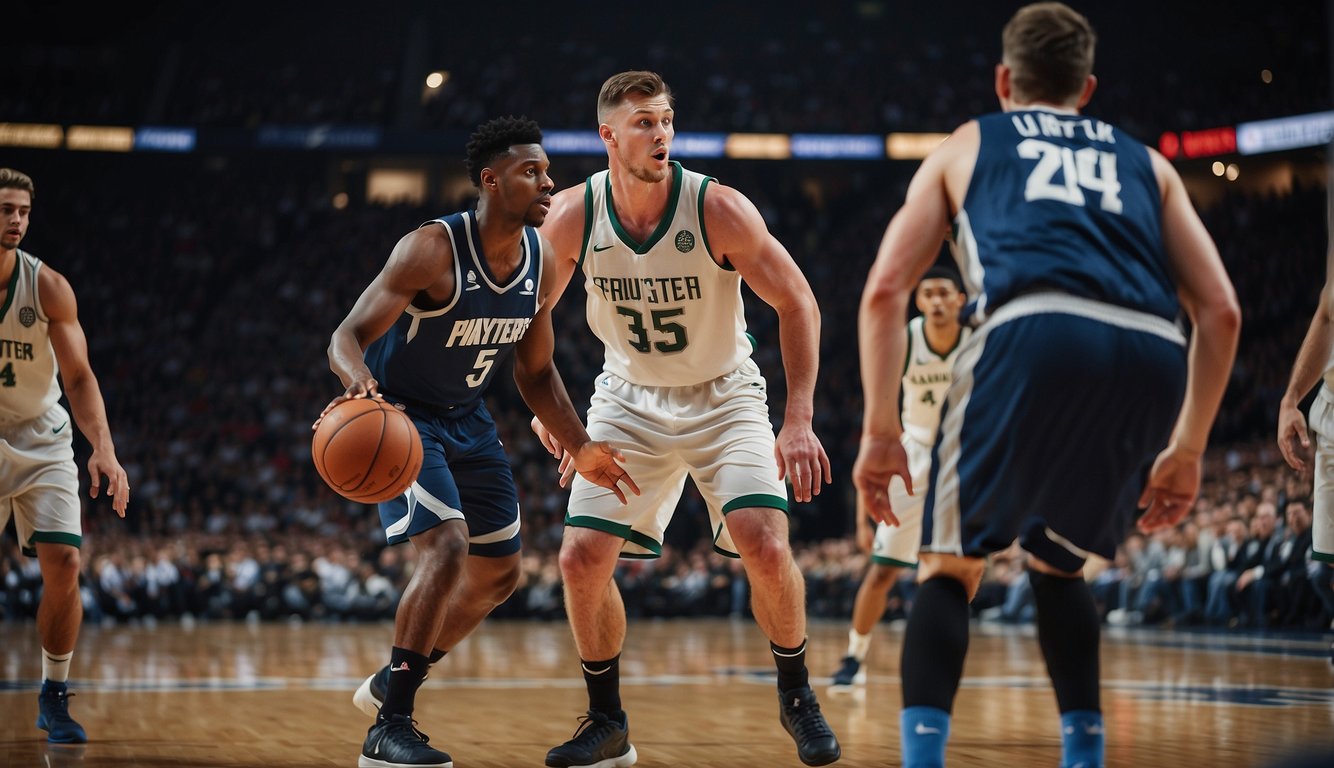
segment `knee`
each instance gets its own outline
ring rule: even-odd
[[[894,567],[889,567],[881,565],[873,565],[867,575],[867,581],[872,588],[887,592],[894,585],[899,569]]]
[[[748,569],[768,573],[780,572],[792,563],[792,555],[790,546],[786,538],[778,536],[775,531],[763,530],[752,536],[748,537],[745,546],[738,540],[737,545],[742,549],[743,561]]]
[[[487,587],[490,601],[495,605],[501,604],[513,594],[517,587],[520,579],[521,571],[519,559],[515,557],[513,562],[509,567],[498,569],[489,580]]]
[[[437,528],[427,541],[418,543],[425,546],[419,546],[419,568],[436,569],[447,569],[461,566],[468,553],[469,544],[466,529],[461,526],[444,525]]]
[[[80,550],[75,547],[63,544],[51,544],[49,545],[40,545],[41,551],[39,561],[45,586],[49,589],[64,587],[72,588],[77,585],[81,562]]]
[[[600,577],[608,571],[602,548],[591,545],[588,540],[571,538],[563,542],[558,558],[558,562],[562,578],[567,582],[585,583]],[[614,556],[611,567],[614,571]]]

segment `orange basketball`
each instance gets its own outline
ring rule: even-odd
[[[403,493],[415,480],[421,468],[423,451],[419,434],[411,419],[401,410],[382,400],[363,398],[342,401],[322,419],[312,438],[312,456],[316,469],[328,485],[341,495],[353,501],[371,504],[389,500]]]

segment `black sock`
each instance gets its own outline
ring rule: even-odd
[[[429,663],[432,665],[440,661],[447,653],[447,651],[432,648],[429,658]]]
[[[415,703],[415,695],[426,675],[430,662],[428,657],[412,651],[395,646],[391,652],[390,673],[388,687],[380,711],[380,718],[386,718],[394,714],[412,715]]]
[[[590,710],[597,711],[617,719],[623,716],[619,691],[619,654],[610,660],[600,661],[580,661],[589,696]]]
[[[784,648],[771,642],[771,651],[774,657],[777,669],[777,686],[780,693],[808,686],[808,671],[806,665],[806,643],[804,639],[800,646],[793,648]]]
[[[1099,657],[1100,623],[1096,606],[1091,590],[1082,578],[1062,578],[1029,570],[1029,577],[1036,603],[1037,636],[1052,682],[1060,712],[1081,711],[1100,711],[1099,692]]]
[[[920,586],[910,614],[903,642],[901,666],[903,707],[926,706],[952,713],[952,704],[959,685],[969,641],[969,614],[967,593],[962,583],[951,577],[934,577]]]

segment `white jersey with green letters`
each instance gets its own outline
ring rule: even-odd
[[[637,242],[623,229],[615,214],[608,170],[589,177],[585,192],[585,227],[580,261],[585,277],[587,319],[591,329],[605,344],[605,369],[630,383],[649,386],[689,386],[712,380],[736,370],[750,355],[751,345],[746,336],[739,274],[712,259],[702,218],[705,191],[712,178],[685,169],[673,161],[670,199],[660,224],[644,243]]]
[[[907,325],[908,345],[902,382],[902,404],[901,417],[905,433],[921,444],[931,446],[934,442],[940,419],[940,411],[952,377],[951,370],[959,348],[969,332],[968,328],[962,328],[958,341],[950,350],[936,351],[928,344],[924,328],[924,316],[916,316]]]
[[[0,306],[0,426],[29,421],[46,413],[58,402],[61,393],[57,379],[57,363],[48,333],[48,319],[43,312],[38,291],[38,275],[43,263],[30,254],[18,249],[14,271],[8,282],[8,290]]]

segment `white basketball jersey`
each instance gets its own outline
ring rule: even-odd
[[[38,289],[38,275],[42,265],[41,260],[19,249],[14,270],[8,282],[8,290],[0,307],[0,425],[14,424],[31,420],[45,413],[58,402],[61,392],[57,379],[57,365],[48,330],[48,319],[42,310]]]
[[[923,315],[909,320],[907,327],[908,345],[902,382],[902,405],[901,418],[905,432],[914,440],[928,446],[934,443],[940,420],[940,410],[952,378],[952,366],[960,348],[970,331],[967,327],[961,329],[960,336],[954,347],[941,354],[931,349],[926,339]]]
[[[585,234],[580,260],[585,276],[587,324],[605,345],[605,369],[632,383],[651,386],[680,386],[698,384],[732,372],[750,355],[751,346],[746,336],[739,274],[713,261],[702,219],[705,190],[713,178],[686,170],[673,161],[670,199],[660,224],[644,243],[637,243],[621,226],[615,214],[608,170],[589,177],[585,193]]]

